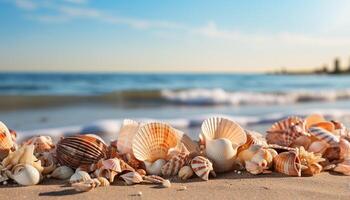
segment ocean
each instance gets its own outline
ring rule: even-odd
[[[287,116],[292,115],[305,116],[312,113],[320,113],[329,118],[343,121],[347,123],[350,121],[350,78],[346,76],[308,75],[292,75],[238,74],[164,74],[94,73],[0,73],[0,120],[6,122],[10,127],[27,134],[58,134],[62,130],[74,132],[84,127],[94,125],[108,127],[114,131],[118,129],[123,119],[129,118],[141,121],[165,121],[181,129],[186,129],[193,138],[197,136],[201,122],[207,117],[219,115],[233,119],[245,127],[263,132],[274,122]]]

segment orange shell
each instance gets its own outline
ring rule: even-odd
[[[299,157],[298,157],[296,152],[283,152],[274,157],[274,167],[276,171],[290,176],[301,176],[301,163]]]
[[[312,114],[305,118],[306,126],[306,128],[308,128],[316,124],[321,122],[325,122],[327,121],[322,115],[318,114]]]

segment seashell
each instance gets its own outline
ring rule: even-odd
[[[47,152],[54,148],[55,146],[53,142],[51,137],[49,136],[35,136],[37,137],[33,137],[25,142],[24,143],[29,145],[32,144],[36,147],[35,148],[34,152],[36,153],[40,153]]]
[[[194,142],[188,135],[183,132],[179,130],[175,129],[176,131],[178,140],[182,142],[181,143],[185,145],[186,149],[191,153],[192,152],[200,152],[200,149],[198,143]]]
[[[170,181],[159,176],[155,175],[148,175],[150,176],[145,176],[143,177],[145,181],[156,184],[158,184],[162,187],[167,188],[171,187],[171,185]]]
[[[14,151],[15,145],[15,144],[12,138],[12,136],[9,130],[4,123],[0,121],[0,161],[4,159],[13,149]]]
[[[140,123],[130,119],[125,119],[119,132],[117,143],[117,148],[119,153],[124,154],[128,153],[132,154],[132,142],[135,135],[139,129],[140,127]]]
[[[350,176],[350,159],[347,159],[345,160],[341,163],[337,164],[337,165],[333,170],[333,171],[344,174],[345,175]]]
[[[252,157],[263,147],[260,145],[254,144],[252,145],[247,149],[240,152],[237,156],[237,160],[241,162],[243,165],[245,161],[248,161],[252,159]]]
[[[135,169],[129,165],[129,164],[124,161],[125,160],[120,159],[120,162],[121,172],[130,172],[135,171]]]
[[[48,174],[53,172],[56,168],[57,167],[54,159],[52,154],[48,152],[46,152],[38,154],[38,158],[41,162],[42,168],[43,166],[43,171],[41,173],[44,175]]]
[[[264,173],[272,166],[273,162],[273,158],[278,155],[276,151],[272,149],[267,149],[262,147],[252,155],[250,160],[245,160],[245,167],[247,171],[253,174],[257,174]]]
[[[188,157],[190,153],[185,146],[184,144],[182,147],[181,153],[178,154],[172,157],[166,164],[162,166],[161,170],[163,175],[167,177],[171,176],[175,176],[183,166],[187,163],[188,159]]]
[[[294,147],[298,147],[302,146],[306,149],[308,149],[308,148],[312,142],[311,138],[307,136],[303,135],[304,136],[300,136],[294,140],[294,142],[289,146],[296,148]]]
[[[76,172],[71,176],[69,181],[71,184],[81,182],[83,182],[92,178],[90,176],[87,172],[83,171],[78,171]]]
[[[326,122],[327,121],[322,115],[318,114],[311,114],[313,115],[309,115],[308,118],[307,116],[305,120],[306,128],[309,128],[314,125],[322,122]]]
[[[315,124],[311,127],[316,127],[324,129],[330,132],[333,132],[335,130],[335,126],[332,122],[326,121],[322,122],[320,122],[316,124]]]
[[[64,138],[60,140],[57,144],[56,153],[58,162],[62,165],[65,165],[74,169],[78,168],[81,165],[90,165],[99,161],[99,160],[107,157],[107,146],[104,141],[93,135],[78,135]]]
[[[100,186],[103,187],[109,186],[110,184],[110,183],[106,178],[102,177],[97,177],[96,179],[100,182]]]
[[[329,146],[329,144],[328,144],[323,141],[313,141],[315,142],[311,143],[308,149],[309,152],[317,153],[322,155],[327,149]]]
[[[197,156],[191,160],[191,164],[190,164],[192,169],[197,176],[201,178],[201,179],[206,181],[209,180],[209,174],[213,172],[213,166],[211,162],[206,158],[202,156]],[[212,174],[215,176],[215,173]]]
[[[325,152],[322,155],[323,158],[327,159],[327,161],[331,162],[335,161],[339,161],[340,159],[340,147],[338,146],[334,146],[336,147],[331,147],[327,148]]]
[[[129,172],[120,176],[126,183],[127,185],[138,184],[136,183],[141,183],[143,180],[142,176],[139,173],[135,172]]]
[[[325,161],[325,159],[319,154],[314,154],[313,152],[309,152],[304,149],[304,147],[301,147],[297,149],[298,155],[299,158],[302,166],[305,166],[303,170],[302,168],[302,174],[304,175],[308,175],[312,176],[321,172],[323,168],[319,163]]]
[[[136,159],[133,155],[134,154],[124,154],[123,156],[123,160],[125,160],[125,161],[128,165],[134,169],[138,169],[143,167],[143,162],[140,161]]]
[[[179,178],[183,180],[186,180],[192,177],[194,173],[191,167],[189,166],[184,166],[179,170],[178,174]]]
[[[309,130],[310,134],[315,137],[319,140],[323,141],[331,146],[337,146],[339,142],[339,138],[335,136],[335,135],[328,131],[322,128],[318,127],[310,127]]]
[[[74,173],[74,171],[70,168],[66,166],[61,166],[57,168],[49,175],[49,178],[54,178],[64,180],[70,178]]]
[[[287,175],[294,176],[301,176],[301,163],[299,158],[296,152],[283,152],[279,154],[274,158],[274,167],[276,171]]]
[[[104,169],[102,167],[101,169],[97,169],[94,173],[95,176],[98,177],[103,177],[109,180],[109,182],[113,183],[115,178],[118,174],[118,172],[108,169]]]
[[[34,185],[38,184],[40,180],[40,174],[38,170],[34,167],[28,164],[19,164],[15,166],[14,166],[12,170],[12,176],[11,178],[15,180],[18,184],[25,186]]]
[[[144,162],[146,169],[147,174],[156,175],[161,175],[162,171],[162,167],[166,164],[166,161],[163,159],[160,159],[156,160],[156,161],[152,163],[147,161],[144,161]]]
[[[137,169],[136,172],[138,172],[142,177],[146,175],[146,171],[143,169]]]
[[[98,169],[103,169],[112,170],[119,173],[122,172],[120,164],[120,160],[117,158],[111,158],[113,159],[101,160],[96,164],[96,165]]]
[[[304,135],[309,137],[309,133],[307,133],[305,125],[305,121],[297,117],[290,117],[288,118],[280,121],[273,124],[271,128],[267,131],[266,139],[268,144],[276,144],[282,146],[288,147],[299,137]]]
[[[90,191],[95,188],[98,187],[98,182],[96,180],[92,179],[90,179],[80,182],[73,183],[72,186],[76,191],[81,192],[86,192]]]
[[[350,142],[345,139],[341,138],[339,143],[340,153],[339,158],[343,160],[344,159],[350,159]]]
[[[237,151],[238,153],[238,154],[243,151],[249,148],[250,146],[255,144],[256,145],[264,146],[268,146],[265,138],[259,133],[253,131],[245,130],[245,131],[247,138],[247,139],[246,143],[240,146]]]

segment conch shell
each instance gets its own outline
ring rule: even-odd
[[[214,171],[213,170],[213,166],[211,162],[206,158],[202,156],[197,156],[191,160],[191,167],[195,174],[203,180],[208,181],[209,179],[209,175],[211,172],[213,176],[216,176]]]
[[[274,167],[276,171],[290,176],[301,176],[301,168],[302,170],[301,162],[296,152],[283,152],[279,154],[274,158]]]
[[[12,138],[11,134],[9,130],[4,123],[0,121],[0,161],[6,157],[11,151],[15,150],[15,144]]]
[[[15,166],[14,166],[12,170],[12,176],[11,178],[15,180],[18,184],[25,186],[34,185],[38,184],[40,180],[40,174],[38,170],[34,167],[28,164],[19,164]]]

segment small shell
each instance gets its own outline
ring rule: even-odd
[[[138,172],[142,177],[146,175],[146,171],[143,169],[137,169],[136,172]]]
[[[191,162],[191,167],[195,174],[203,180],[207,181],[208,179],[209,181],[209,175],[213,170],[213,166],[211,162],[206,158],[202,156],[198,156],[194,158],[193,158]]]
[[[14,150],[15,144],[12,138],[11,134],[9,130],[4,123],[0,121],[0,160],[4,159],[9,153],[12,150]]]
[[[103,169],[112,170],[119,173],[123,171],[121,169],[120,160],[117,158],[111,158],[113,159],[102,160],[100,161],[96,164],[98,169]]]
[[[319,163],[325,161],[325,159],[319,154],[315,154],[311,152],[306,151],[304,148],[305,147],[301,147],[297,149],[298,155],[299,158],[302,166],[303,166],[302,173],[303,175],[307,175],[312,176],[321,172],[323,168]]]
[[[319,123],[327,121],[322,115],[318,114],[314,114],[310,115],[305,119],[306,127],[309,128],[314,125]]]
[[[117,148],[119,153],[121,154],[132,153],[132,142],[135,135],[139,129],[140,127],[140,123],[130,119],[125,119],[119,132],[117,143]]]
[[[155,175],[148,175],[150,176],[145,176],[143,177],[145,181],[147,181],[151,183],[158,184],[162,187],[167,188],[171,187],[171,185],[170,181],[159,176]]]
[[[177,174],[178,174],[179,170],[185,165],[188,160],[188,157],[190,153],[184,145],[182,148],[182,152],[172,157],[161,169],[162,173],[165,177],[174,176]]]
[[[274,158],[274,167],[276,171],[287,175],[294,176],[301,176],[301,163],[299,158],[296,153],[297,152],[282,152]]]
[[[63,180],[70,178],[74,173],[74,171],[70,168],[66,166],[61,166],[57,168],[48,176],[50,177]]]
[[[186,180],[193,176],[194,173],[191,167],[189,166],[184,166],[179,170],[178,174],[179,178],[183,180]]]
[[[339,138],[334,135],[330,132],[322,128],[318,127],[310,127],[309,130],[310,134],[315,137],[319,140],[323,141],[328,144],[332,146],[337,146],[339,142]]]
[[[348,159],[346,160],[341,163],[337,164],[337,165],[333,170],[336,172],[341,173],[345,175],[350,176],[350,160]]]
[[[35,153],[40,153],[47,152],[54,148],[55,146],[51,137],[49,136],[35,136],[37,137],[33,137],[25,142],[24,143],[29,145],[32,144],[35,146]]]
[[[40,174],[38,170],[32,166],[28,164],[19,164],[12,168],[12,177],[18,184],[26,186],[39,184],[40,179]]]
[[[170,149],[176,147],[178,143],[177,135],[175,129],[168,125],[163,123],[159,123],[155,122],[156,123],[150,123],[146,124],[139,129],[137,133],[134,137],[132,146],[132,150],[136,158],[141,161],[147,161],[152,163],[159,159],[166,159],[167,156]]]
[[[161,172],[162,167],[166,164],[166,161],[163,159],[159,159],[153,162],[153,163],[146,161],[144,161],[144,163],[146,168],[147,174],[154,175],[161,175],[162,171]]]
[[[71,176],[69,181],[71,184],[81,182],[83,182],[92,178],[90,176],[87,172],[83,171],[78,171],[76,172]]]
[[[308,148],[312,142],[311,138],[307,136],[303,136],[305,135],[301,136],[300,136],[294,140],[294,141],[290,146],[294,148],[302,146],[306,149],[308,149]]]
[[[248,161],[252,159],[252,157],[263,147],[260,145],[254,144],[249,147],[249,148],[242,151],[237,155],[237,158],[243,165],[245,161]]]
[[[100,183],[101,188],[102,187],[105,187],[110,185],[110,183],[106,178],[102,177],[97,177],[97,179]]]
[[[327,149],[330,145],[326,143],[323,141],[313,141],[315,142],[311,143],[308,149],[309,152],[318,153],[322,155]]]
[[[129,172],[120,176],[126,183],[127,185],[138,184],[136,183],[141,183],[143,180],[142,176],[139,173],[135,172]]]
[[[72,186],[76,191],[81,192],[86,192],[90,191],[95,188],[99,186],[98,185],[97,181],[96,181],[92,179],[90,179],[80,182],[73,183]]]
[[[266,139],[261,135],[263,134],[258,133],[253,131],[245,130],[247,136],[247,140],[246,143],[239,147],[237,151],[238,153],[238,154],[243,151],[247,149],[252,145],[268,146],[267,145]]]
[[[119,173],[113,170],[101,168],[99,169],[97,169],[94,173],[95,176],[98,177],[103,177],[108,179],[110,183],[114,182],[114,179],[117,175]]]
[[[273,163],[273,159],[277,154],[277,152],[275,150],[271,149],[266,149],[262,147],[252,156],[250,160],[246,160],[245,163],[245,167],[247,171],[253,174],[258,174],[263,173],[269,169],[272,165]]]
[[[345,139],[340,139],[339,145],[340,151],[340,159],[350,159],[350,142],[349,142]]]

